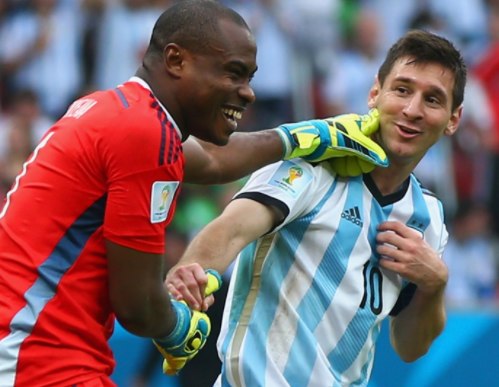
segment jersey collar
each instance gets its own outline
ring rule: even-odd
[[[166,115],[169,121],[172,123],[180,138],[183,138],[182,134],[178,126],[173,118],[167,110],[159,100],[159,99],[154,96],[156,99],[160,107],[162,108]],[[141,78],[137,76],[133,76],[127,81],[131,82],[135,82],[139,84],[143,87],[147,89],[154,95],[154,94],[151,88],[147,82]]]
[[[387,195],[383,195],[376,185],[370,174],[364,174],[363,179],[364,183],[378,203],[383,207],[389,205],[393,204],[403,198],[407,192],[410,182],[410,177],[405,180],[397,192],[392,193]]]

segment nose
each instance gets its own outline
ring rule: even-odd
[[[239,89],[239,93],[240,97],[244,99],[247,104],[253,104],[256,98],[254,91],[250,85],[249,83],[242,86]]]
[[[403,114],[409,119],[414,120],[422,117],[423,113],[422,108],[423,104],[423,100],[421,96],[415,94],[406,100],[406,103],[403,109]]]

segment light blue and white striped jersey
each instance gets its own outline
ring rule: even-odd
[[[314,167],[300,159],[276,163],[257,171],[236,196],[252,199],[281,208],[286,216],[285,221],[269,234],[250,244],[239,255],[231,280],[218,347],[223,366],[217,385],[246,386],[366,386],[372,369],[375,347],[382,320],[407,304],[415,288],[396,274],[386,271],[378,265],[380,257],[375,250],[377,225],[386,220],[398,220],[420,231],[428,243],[442,255],[448,236],[444,223],[441,203],[411,176],[399,193],[382,196],[368,175],[351,178],[336,178],[326,162]]]

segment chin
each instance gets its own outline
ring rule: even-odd
[[[217,144],[216,145],[220,146],[224,146],[228,144],[229,140],[229,136],[227,136],[225,137],[217,140],[219,141],[213,143]]]
[[[197,133],[192,133],[194,136],[206,142],[208,142],[218,146],[223,146],[227,144],[231,133],[227,134],[226,133],[212,132],[214,131],[207,128],[206,129],[205,131],[200,131]]]

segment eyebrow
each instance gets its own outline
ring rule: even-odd
[[[247,64],[243,61],[236,59],[237,60],[232,60],[228,62],[227,62],[225,66],[240,66],[238,67],[245,69],[243,70],[251,76],[252,76],[255,74],[258,69],[258,66],[256,66],[254,70],[251,70]]]

